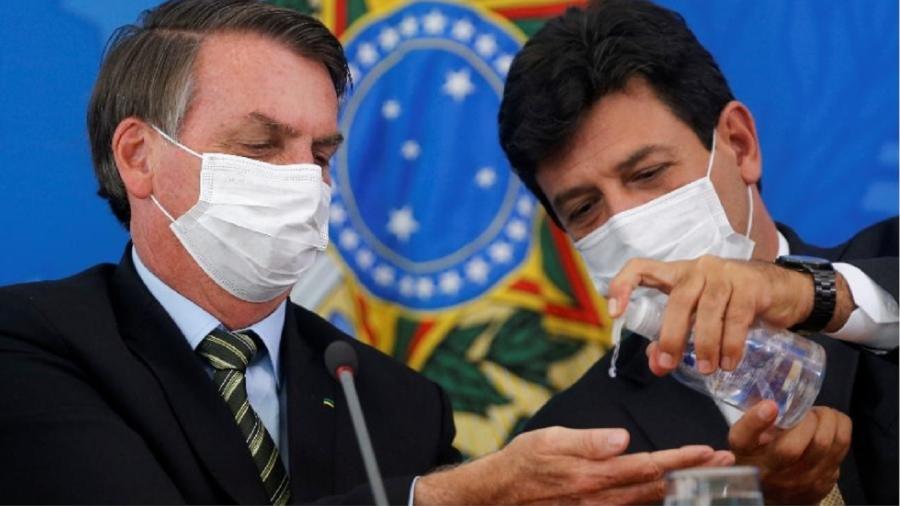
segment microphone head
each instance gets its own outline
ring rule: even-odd
[[[329,372],[333,377],[337,378],[337,370],[342,367],[349,367],[355,373],[357,369],[357,354],[353,347],[348,343],[342,340],[338,340],[331,343],[325,350],[324,357],[326,366]]]

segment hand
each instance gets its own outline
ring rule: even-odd
[[[729,443],[739,465],[751,465],[759,467],[763,493],[767,502],[778,504],[815,504],[825,497],[837,482],[840,465],[847,453],[851,442],[852,423],[849,417],[831,408],[816,406],[793,428],[786,430],[775,429],[773,425],[777,414],[777,407],[773,401],[762,401],[749,410],[729,431]]]
[[[721,466],[734,464],[734,456],[728,451],[715,452],[708,446],[687,446],[679,449],[624,455],[629,439],[627,431],[620,429],[590,429],[580,430],[552,427],[519,435],[504,449],[482,458],[454,468],[424,476],[416,485],[415,504],[507,504],[552,503],[643,504],[661,501],[664,496],[664,474],[670,470],[698,466]]]
[[[693,329],[697,368],[701,373],[708,374],[719,368],[729,371],[735,370],[742,356],[749,327],[758,319],[778,328],[788,328],[806,319],[812,310],[814,293],[811,276],[766,262],[728,260],[712,256],[703,256],[696,260],[665,262],[646,259],[631,259],[611,282],[609,287],[610,315],[615,318],[624,313],[632,291],[639,286],[658,289],[669,295],[661,329],[660,339],[648,347],[650,369],[659,376],[674,370],[679,362],[689,335]],[[852,311],[852,297],[843,279],[838,275],[838,309],[835,316],[844,320],[829,325],[839,328]]]

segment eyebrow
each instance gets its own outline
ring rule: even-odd
[[[298,137],[300,134],[292,127],[258,111],[254,111],[246,115],[250,120],[261,124],[273,133],[279,134],[286,137]],[[330,147],[336,147],[343,143],[344,137],[341,133],[338,132],[321,137],[314,138],[312,142],[315,146],[327,148]]]
[[[569,189],[556,196],[552,202],[553,209],[560,210],[566,202],[579,196],[597,191],[596,187],[591,184],[582,184]]]
[[[616,164],[615,168],[618,173],[625,173],[631,171],[646,158],[652,154],[660,153],[673,154],[672,147],[655,144],[648,144],[640,147],[632,152],[622,161]],[[598,191],[593,184],[582,184],[568,189],[557,196],[553,199],[552,204],[555,209],[561,209],[566,202],[579,196],[592,193]]]
[[[673,152],[672,148],[667,146],[655,144],[643,146],[635,150],[624,160],[615,165],[616,170],[621,173],[627,172],[631,170],[647,157],[658,152],[662,152],[671,155]]]

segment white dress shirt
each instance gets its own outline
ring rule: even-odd
[[[260,338],[264,346],[253,358],[247,368],[245,375],[249,403],[260,418],[278,448],[283,462],[288,465],[286,418],[287,411],[284,407],[286,400],[282,386],[279,358],[280,345],[286,310],[286,302],[282,302],[270,315],[244,330],[253,330]],[[136,250],[132,246],[132,257],[138,275],[153,296],[170,316],[185,338],[192,349],[196,350],[200,343],[212,330],[224,325],[203,309],[168,286],[148,269],[142,262]],[[211,377],[214,368],[209,365],[207,371]]]

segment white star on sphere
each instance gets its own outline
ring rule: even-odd
[[[503,54],[496,59],[494,63],[495,68],[499,73],[503,74],[507,74],[512,63],[513,59],[512,55],[507,54]]]
[[[524,222],[520,220],[512,220],[507,226],[506,230],[508,235],[513,239],[517,241],[523,240],[527,237],[528,233],[528,229]]]
[[[518,212],[523,215],[528,216],[530,215],[534,207],[533,202],[528,197],[523,195],[517,200],[516,207]]]
[[[439,281],[439,288],[442,293],[450,295],[456,294],[460,289],[462,285],[462,279],[454,270],[441,275]]]
[[[400,36],[396,29],[390,27],[386,27],[380,32],[378,36],[378,40],[380,45],[385,51],[389,51],[393,49],[399,43]]]
[[[489,271],[489,265],[483,260],[479,258],[474,258],[466,264],[465,269],[467,278],[478,283],[484,283],[487,279]]]
[[[497,46],[495,38],[491,35],[481,35],[476,39],[475,46],[476,51],[483,57],[490,57],[496,52]]]
[[[331,204],[329,215],[329,219],[330,223],[337,225],[343,223],[346,219],[346,211],[342,204],[338,203]]]
[[[376,268],[373,273],[375,281],[378,285],[383,286],[388,286],[392,284],[394,280],[395,276],[395,270],[388,266],[382,265]]]
[[[399,29],[402,34],[407,37],[411,37],[415,35],[418,31],[418,23],[416,19],[411,16],[407,16],[402,20],[400,24]]]
[[[495,170],[491,167],[482,167],[476,174],[475,179],[476,183],[480,188],[485,189],[490,188],[496,181],[497,176]]]
[[[416,295],[420,298],[427,299],[433,296],[434,290],[434,284],[430,278],[419,278],[416,283]]]
[[[339,237],[339,241],[342,246],[346,249],[350,250],[354,249],[358,246],[359,238],[355,231],[348,229],[344,229],[341,233]]]
[[[357,52],[357,58],[364,66],[369,66],[376,62],[378,58],[378,54],[375,46],[369,43],[362,43]]]
[[[401,154],[403,158],[409,161],[412,161],[418,158],[421,152],[421,147],[416,141],[412,140],[408,140],[403,143],[401,150]]]
[[[407,205],[399,209],[391,209],[389,220],[387,227],[388,231],[395,236],[402,242],[407,242],[411,236],[419,229],[419,224],[415,219],[411,207]]]
[[[452,36],[456,39],[467,43],[473,36],[475,32],[475,28],[471,22],[467,19],[461,19],[455,22],[451,30]]]
[[[401,111],[400,103],[396,100],[391,99],[386,101],[383,103],[381,111],[384,118],[390,120],[396,119],[400,115]]]
[[[455,72],[452,71],[446,74],[446,80],[442,88],[443,93],[451,96],[455,101],[459,102],[465,99],[465,97],[474,92],[475,87],[470,78],[470,74],[468,69],[462,69]]]
[[[400,293],[404,296],[409,297],[413,295],[415,291],[415,284],[412,278],[408,276],[404,276],[399,283],[399,287]]]
[[[364,270],[366,270],[373,265],[375,258],[371,251],[364,249],[360,249],[355,256],[356,264]]]
[[[492,245],[489,249],[488,254],[495,263],[502,264],[511,260],[512,256],[512,248],[507,242],[499,242]]]
[[[425,32],[432,35],[435,35],[443,32],[447,23],[447,19],[439,10],[431,10],[423,19],[423,24]]]

